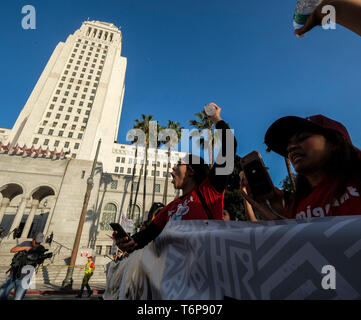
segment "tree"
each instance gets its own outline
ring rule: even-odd
[[[153,163],[154,169],[153,187],[152,200],[151,206],[154,202],[155,198],[155,189],[156,181],[157,163],[158,149],[161,145],[162,144],[157,138],[157,145],[155,146],[154,157],[154,165]],[[157,132],[159,132],[164,129],[166,128],[161,126],[160,126],[157,122]]]
[[[195,116],[199,118],[195,120],[189,120],[189,122],[191,126],[199,131],[207,130],[208,132],[207,138],[201,137],[199,133],[198,132],[199,141],[199,145],[203,151],[206,147],[208,151],[209,162],[211,167],[213,166],[213,154],[214,146],[219,141],[217,141],[212,129],[213,124],[211,120],[208,119],[204,112],[200,112],[195,114]]]
[[[146,185],[147,171],[148,153],[150,138],[149,140],[150,126],[150,121],[152,121],[154,117],[153,115],[147,115],[143,114],[140,116],[142,116],[141,120],[135,119],[136,124],[134,126],[135,129],[139,129],[143,131],[145,135],[145,143],[144,141],[145,154],[144,161],[142,165],[142,170],[144,167],[144,173],[143,171],[144,177],[143,195],[142,218],[143,221],[145,213],[146,197]],[[139,182],[137,188],[138,191],[139,186]],[[134,211],[134,206],[133,208],[133,213]]]
[[[138,137],[136,140],[131,143],[136,145],[134,164],[132,174],[131,185],[131,189],[130,200],[128,210],[128,218],[132,219],[134,218],[133,215],[134,213],[132,209],[133,209],[133,197],[134,181],[136,170],[137,159],[138,151]],[[134,204],[135,207],[136,202],[136,198]]]
[[[181,133],[184,128],[180,127],[180,123],[178,122],[173,122],[172,120],[168,120],[168,129],[174,130],[177,136],[178,140],[174,139],[173,138],[168,136],[166,142],[163,144],[168,144],[168,150],[167,154],[168,158],[167,165],[166,179],[164,188],[163,199],[163,204],[167,205],[167,196],[168,188],[169,174],[170,164],[171,148],[175,146],[178,142],[181,137]]]
[[[224,204],[224,209],[229,211],[230,215],[238,220],[247,220],[245,213],[243,199],[242,195],[239,190],[240,188],[240,179],[239,175],[242,170],[240,163],[240,157],[236,155],[234,163],[234,169],[232,173],[229,177],[228,182],[225,193]]]

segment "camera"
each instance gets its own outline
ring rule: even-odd
[[[46,249],[42,246],[38,246],[29,250],[27,256],[27,260],[28,264],[35,265],[41,264],[47,259],[51,258],[54,255],[51,252],[47,253],[48,249]]]

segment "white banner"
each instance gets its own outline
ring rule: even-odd
[[[361,216],[340,217],[316,218],[305,220],[289,220],[270,222],[203,221],[199,220],[175,221],[169,222],[158,238],[143,249],[135,251],[126,259],[111,266],[107,276],[107,285],[103,299],[138,299],[215,300],[227,297],[235,299],[258,300],[283,299],[361,299]]]

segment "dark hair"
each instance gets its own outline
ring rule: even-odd
[[[153,203],[148,213],[148,217],[147,221],[150,222],[154,216],[155,217],[165,206],[164,204],[159,202],[154,202],[156,203]]]
[[[334,130],[324,129],[321,134],[324,136],[331,148],[331,153],[323,168],[325,175],[335,181],[333,188],[330,192],[329,203],[343,195],[348,183],[352,181],[356,183],[357,187],[361,187],[361,160],[356,149],[340,134]],[[297,174],[296,179],[296,191],[293,195],[286,211],[289,217],[293,216],[299,203],[313,191],[306,177],[301,174]],[[332,215],[332,205],[331,207],[329,215]]]
[[[202,157],[192,154],[188,154],[186,158],[187,164],[191,166],[195,173],[194,176],[193,176],[198,186],[201,183],[209,174],[210,169],[208,165],[207,165]]]

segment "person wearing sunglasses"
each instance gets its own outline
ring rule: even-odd
[[[225,190],[230,172],[226,172],[226,167],[233,169],[236,149],[236,141],[232,132],[220,115],[221,111],[220,107],[213,103],[212,104],[215,108],[215,113],[211,116],[207,115],[221,135],[221,149],[214,165],[210,168],[204,159],[194,154],[190,154],[179,160],[172,170],[172,183],[175,189],[182,189],[182,196],[172,201],[160,211],[146,228],[130,237],[118,238],[116,232],[113,233],[113,237],[120,250],[129,252],[142,248],[157,237],[162,231],[168,221],[177,220],[203,220],[208,219],[223,220],[223,213],[224,209],[223,204]]]

